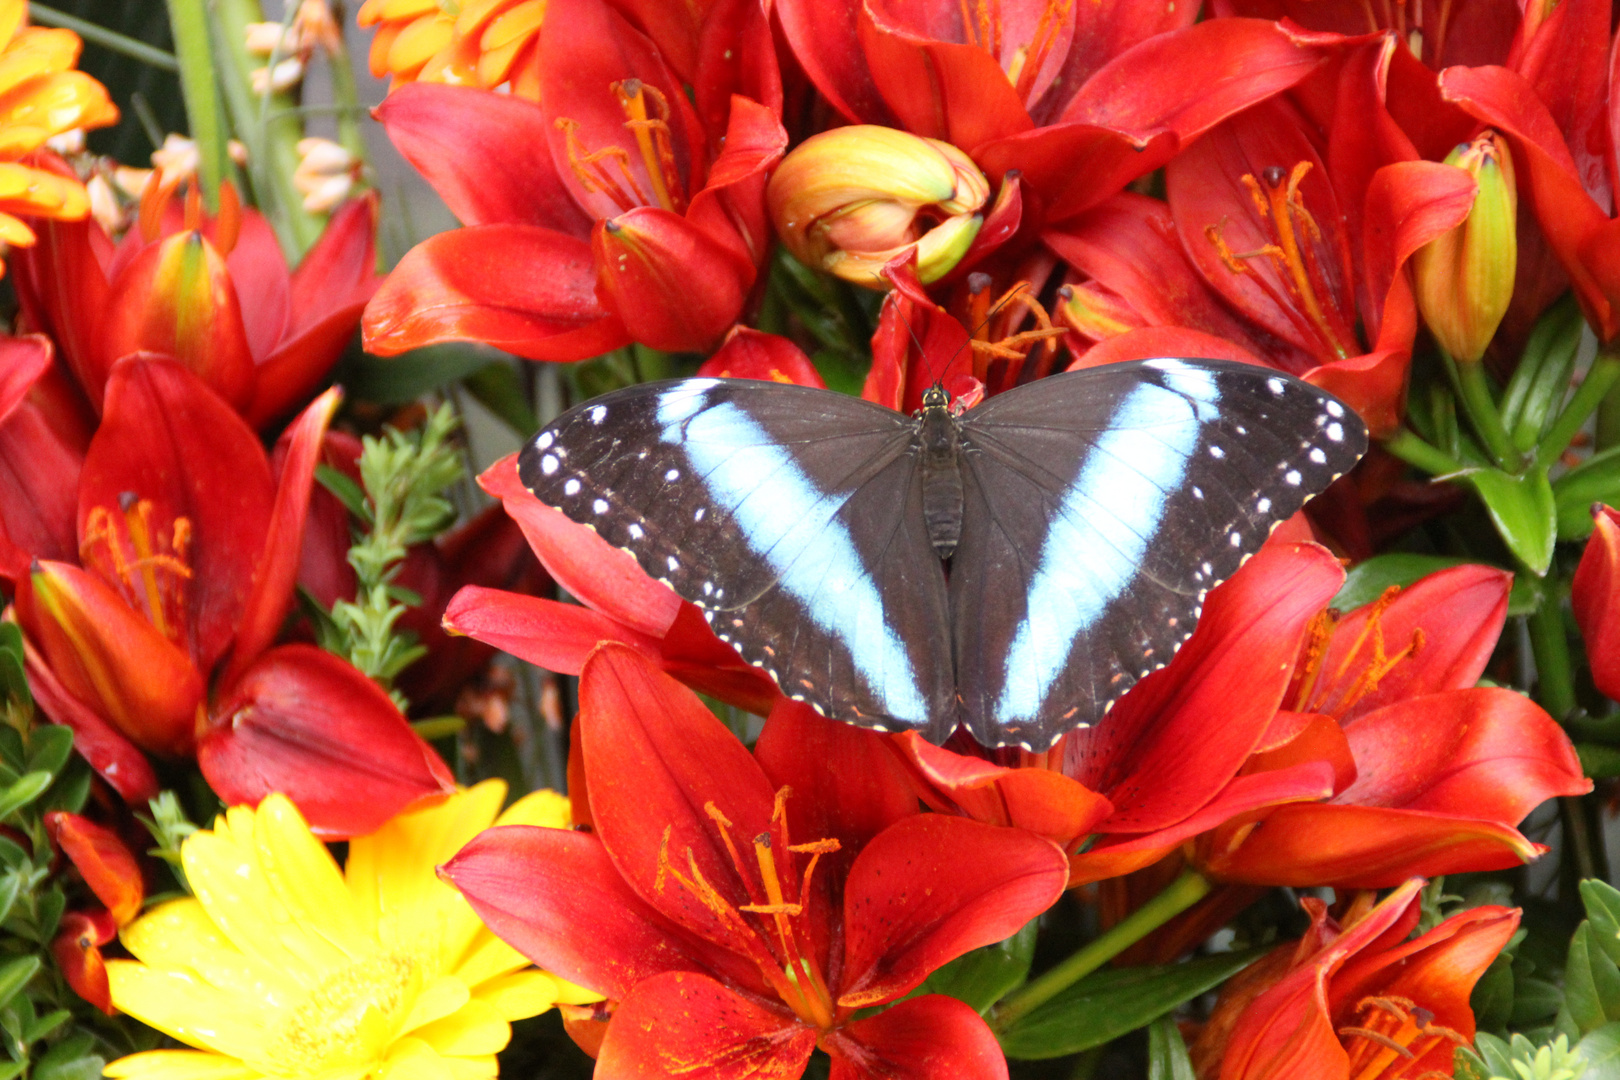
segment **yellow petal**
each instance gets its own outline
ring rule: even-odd
[[[476,998],[490,1005],[505,1019],[511,1021],[537,1015],[553,1007],[556,1003],[559,989],[557,980],[547,973],[537,970],[525,970],[511,973],[493,980],[477,988]]]
[[[159,971],[133,961],[111,960],[106,964],[112,1001],[117,1008],[189,1045],[255,1061],[259,1058],[266,1041],[261,1010],[230,1009],[218,990],[195,975],[172,971]]]
[[[0,47],[10,42],[22,26],[26,12],[26,0],[0,0]]]
[[[418,994],[409,1014],[397,1030],[411,1032],[422,1026],[450,1015],[463,1007],[471,997],[467,984],[457,977],[442,976],[437,978]]]
[[[394,40],[388,56],[388,65],[391,70],[402,70],[418,67],[452,42],[453,24],[449,16],[442,15],[432,19],[420,19],[407,25]]]
[[[257,854],[272,887],[292,918],[306,930],[316,933],[351,957],[366,955],[376,950],[375,920],[362,921],[336,862],[324,844],[315,838],[294,805],[279,793],[267,797],[258,810]]]
[[[478,987],[489,980],[529,966],[530,961],[513,947],[486,931],[476,938],[471,949],[454,969],[455,974],[472,987]]]
[[[496,1053],[504,1048],[510,1040],[511,1030],[508,1023],[492,1005],[475,998],[453,1014],[415,1031],[412,1035],[425,1041],[442,1056],[465,1056]]]
[[[191,897],[161,904],[122,929],[119,939],[131,953],[150,967],[193,972],[219,990],[242,999],[230,1005],[239,1008],[263,1008],[266,1002],[287,1003],[301,992],[299,984],[282,971],[236,949],[209,918],[202,904]]]
[[[108,1077],[135,1080],[242,1080],[251,1080],[263,1076],[259,1071],[232,1057],[199,1051],[181,1050],[159,1050],[125,1056],[107,1065],[103,1074]]]
[[[0,56],[0,94],[7,93],[28,80],[53,72],[71,70],[79,54],[79,39],[71,31],[30,29],[28,33],[18,40]]]
[[[16,246],[32,246],[36,240],[35,234],[25,223],[8,213],[0,211],[0,241]]]
[[[572,823],[570,802],[567,796],[548,789],[541,789],[522,797],[505,810],[496,821],[496,825],[524,824],[555,828],[569,828]]]

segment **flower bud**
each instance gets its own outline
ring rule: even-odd
[[[950,144],[879,126],[855,125],[816,134],[784,158],[766,190],[770,214],[782,241],[800,261],[866,287],[885,288],[880,272],[885,264],[915,246],[918,278],[926,284],[945,276],[968,250],[983,221],[981,211],[990,193],[989,183],[965,153]]]
[[[1497,133],[1487,131],[1470,143],[1459,146],[1448,156],[1445,163],[1466,170],[1479,186],[1471,209],[1464,222],[1425,245],[1412,257],[1418,305],[1435,339],[1456,361],[1479,361],[1511,302],[1516,272],[1516,190],[1513,165],[1507,144]]]

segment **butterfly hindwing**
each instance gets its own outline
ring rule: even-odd
[[[950,723],[951,676],[943,573],[924,533],[909,419],[859,399],[799,387],[742,380],[692,379],[633,387],[593,400],[561,417],[526,449],[519,464],[522,478],[535,495],[634,555],[644,570],[702,608],[717,633],[777,680],[784,690],[841,719],[886,729]]]
[[[964,506],[963,538],[952,564],[950,589],[961,719],[981,743],[1045,748],[1066,730],[1095,720],[1142,676],[1166,664],[1192,630],[1206,594],[1259,548],[1274,527],[1356,462],[1365,448],[1365,428],[1342,404],[1301,382],[1246,365],[1160,360],[1115,365],[1052,377],[998,396],[961,417]]]

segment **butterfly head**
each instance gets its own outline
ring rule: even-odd
[[[925,411],[932,410],[947,409],[950,404],[950,396],[940,382],[935,382],[922,395],[922,406]]]

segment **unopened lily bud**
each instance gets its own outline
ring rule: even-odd
[[[1119,295],[1093,282],[1064,285],[1058,292],[1059,302],[1053,314],[1056,323],[1070,327],[1089,342],[1099,342],[1147,325],[1144,317]]]
[[[300,161],[293,178],[296,189],[304,196],[303,207],[308,213],[321,213],[333,209],[347,198],[356,183],[361,164],[360,159],[338,143],[328,139],[312,137],[300,140],[297,145]]]
[[[1426,322],[1440,345],[1458,361],[1475,362],[1482,357],[1511,301],[1516,273],[1516,188],[1512,160],[1507,144],[1497,133],[1489,131],[1459,147],[1448,156],[1445,163],[1467,171],[1479,185],[1472,208],[1464,222],[1422,247],[1413,257],[1417,301]]]
[[[927,284],[947,274],[968,250],[982,223],[982,210],[991,190],[988,182],[968,156],[951,144],[880,126],[858,125],[830,130],[812,137],[784,158],[769,183],[767,198],[771,217],[784,243],[800,261],[861,285],[880,289],[887,285],[880,273],[885,264],[915,247],[919,280]]]
[[[280,61],[272,67],[264,67],[253,70],[250,77],[253,92],[258,95],[283,92],[297,85],[305,75],[305,64],[301,58],[294,56]]]

